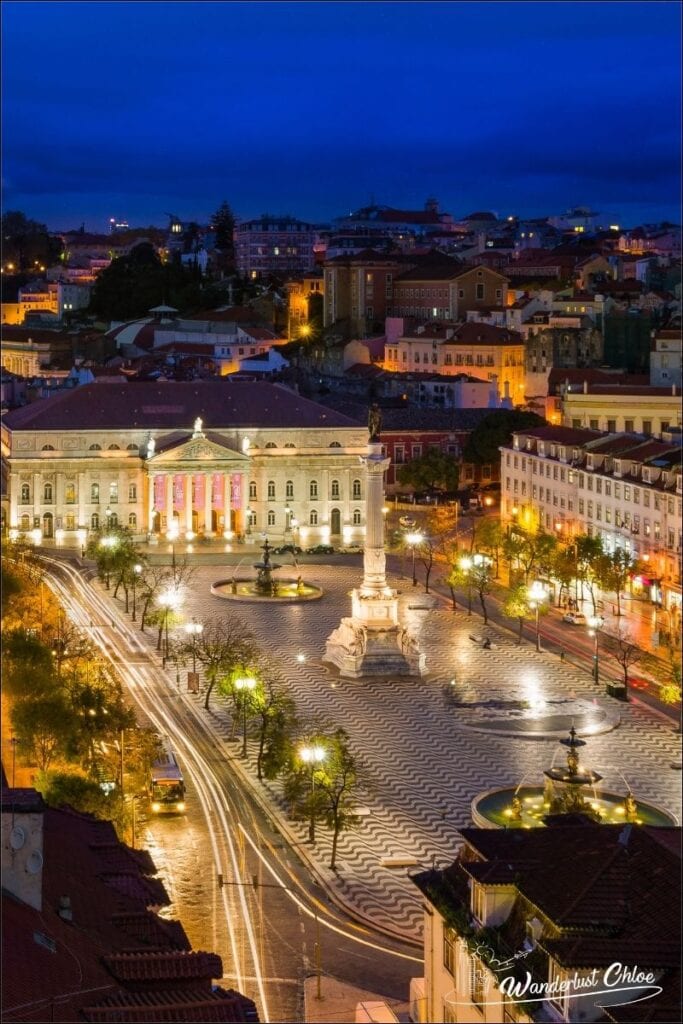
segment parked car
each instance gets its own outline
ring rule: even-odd
[[[363,553],[363,546],[356,544],[352,544],[344,547],[343,549],[343,553]]]
[[[273,554],[288,554],[297,555],[302,553],[302,549],[300,546],[292,544],[286,544],[280,546],[273,549]]]
[[[568,623],[576,625],[586,625],[587,621],[586,615],[581,612],[568,612],[563,617],[562,621]]]
[[[333,546],[325,544],[319,544],[305,550],[307,554],[334,554],[335,550]]]

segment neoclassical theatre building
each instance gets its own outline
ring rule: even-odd
[[[230,383],[229,378],[203,382],[96,383],[71,390],[8,413],[2,423],[2,446],[8,469],[9,529],[24,533],[40,530],[43,538],[74,545],[84,533],[116,525],[129,527],[139,541],[165,534],[174,526],[182,538],[268,534],[272,540],[289,539],[306,546],[322,542],[340,545],[362,542],[365,518],[364,483],[359,457],[367,448],[367,427],[273,383]]]

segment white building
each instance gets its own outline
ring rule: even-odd
[[[649,588],[651,598],[679,616],[681,607],[681,568],[683,501],[680,439],[668,441],[557,426],[528,429],[514,434],[510,446],[501,448],[501,515],[504,520],[516,519],[524,525],[556,532],[565,538],[583,534],[601,537],[607,549],[623,548],[650,567],[650,575],[642,585]]]
[[[682,351],[683,337],[681,329],[656,331],[653,337],[650,355],[650,383],[655,386],[676,386],[680,388],[683,382],[682,377]]]
[[[337,545],[362,542],[365,518],[364,483],[358,460],[367,443],[367,429],[344,415],[302,398],[278,384],[211,382],[93,384],[67,390],[57,396],[8,413],[2,424],[3,453],[9,468],[9,528],[25,533],[38,528],[47,539],[57,535],[74,544],[78,528],[96,531],[112,524],[130,528],[138,539],[164,534],[174,524],[181,534],[205,535],[265,533],[276,539],[295,539],[304,546],[326,541]]]

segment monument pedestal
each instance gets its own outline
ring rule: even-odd
[[[364,576],[362,585],[352,592],[352,615],[344,618],[328,638],[324,660],[336,666],[343,678],[403,676],[419,676],[425,671],[425,657],[419,647],[419,637],[423,620],[435,601],[427,595],[399,599],[398,593],[387,585],[385,571],[383,499],[383,474],[390,462],[381,452],[381,445],[371,442],[363,460],[366,470],[366,539],[364,553]]]

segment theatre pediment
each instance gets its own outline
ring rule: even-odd
[[[193,438],[172,443],[167,447],[163,447],[148,457],[147,462],[150,469],[163,469],[177,466],[182,463],[183,468],[190,468],[189,463],[209,463],[213,465],[219,464],[234,469],[247,468],[250,462],[249,458],[239,451],[204,437],[197,438]]]

